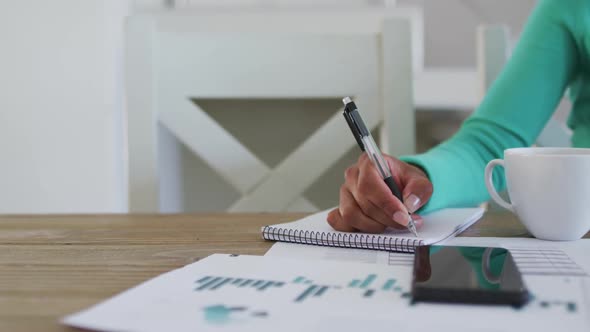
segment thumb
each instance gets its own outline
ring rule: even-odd
[[[421,172],[408,172],[406,175],[406,184],[403,190],[404,204],[410,213],[413,213],[423,206],[431,198],[433,191],[433,186],[429,179]]]

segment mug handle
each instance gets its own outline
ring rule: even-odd
[[[493,171],[496,166],[500,166],[504,167],[504,160],[500,159],[494,159],[488,163],[485,169],[485,184],[489,193],[494,201],[502,207],[510,211],[514,212],[514,209],[512,205],[504,200],[504,199],[500,197],[495,188],[493,182]]]

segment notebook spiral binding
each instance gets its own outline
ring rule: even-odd
[[[263,238],[267,240],[305,244],[338,247],[380,250],[413,253],[416,247],[424,244],[423,240],[417,239],[399,238],[370,234],[344,233],[336,233],[315,231],[287,229],[265,226],[262,232]]]

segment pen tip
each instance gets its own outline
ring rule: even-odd
[[[352,101],[350,97],[346,97],[342,99],[343,104],[346,105]]]
[[[415,237],[419,237],[415,224],[411,217],[410,218],[410,222],[408,224],[408,228],[412,233]]]

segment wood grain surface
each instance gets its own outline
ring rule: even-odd
[[[59,319],[65,315],[84,309],[124,290],[162,273],[188,264],[214,253],[229,253],[263,255],[273,243],[261,239],[260,228],[265,225],[291,221],[300,218],[303,214],[198,214],[194,215],[68,215],[0,216],[0,331],[73,331],[77,330],[60,325]],[[508,213],[490,212],[484,218],[464,232],[461,236],[497,236],[501,237],[530,236],[514,216]]]

